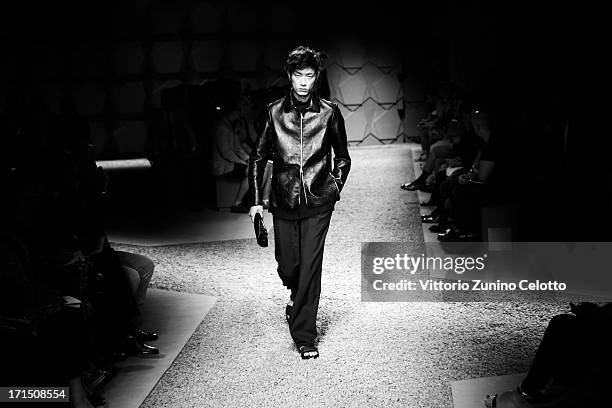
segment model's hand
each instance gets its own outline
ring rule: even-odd
[[[254,222],[254,218],[256,213],[260,213],[260,214],[263,218],[263,206],[261,205],[258,205],[250,207],[249,215],[251,219],[252,222]]]

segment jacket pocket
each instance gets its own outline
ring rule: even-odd
[[[335,191],[336,191],[336,195],[337,199],[340,199],[340,190],[336,180],[334,176],[329,171],[329,176],[331,179],[332,184]]]

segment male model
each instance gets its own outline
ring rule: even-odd
[[[273,214],[275,249],[275,255],[278,265],[278,273],[283,283],[291,292],[290,299],[286,309],[286,315],[291,335],[303,359],[317,358],[319,354],[315,344],[316,332],[316,319],[320,294],[324,244],[335,202],[339,199],[350,169],[351,160],[347,148],[347,140],[343,117],[336,104],[316,96],[316,84],[321,65],[320,53],[308,47],[300,46],[289,53],[285,67],[291,86],[289,93],[284,97],[268,105],[266,126],[257,139],[249,161],[249,183],[254,196],[254,205],[249,209],[252,221],[257,211],[263,215],[261,187],[266,163],[269,159],[273,161],[273,173],[270,194],[269,211]],[[332,168],[332,149],[334,154]]]

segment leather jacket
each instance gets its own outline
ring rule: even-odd
[[[294,209],[303,204],[307,207],[317,207],[338,201],[350,170],[351,160],[348,152],[347,139],[343,117],[336,104],[313,95],[310,100],[310,104],[302,115],[294,105],[290,94],[267,105],[267,116],[265,128],[258,137],[250,156],[248,177],[255,205],[262,205],[262,193],[261,189],[265,167],[268,160],[273,160],[272,181],[270,191],[270,208]],[[332,169],[332,148],[334,155]]]

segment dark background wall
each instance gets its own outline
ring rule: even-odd
[[[428,113],[423,97],[441,81],[451,81],[469,95],[508,107],[508,129],[518,120],[512,114],[526,111],[537,124],[539,119],[559,115],[563,131],[548,134],[538,125],[514,133],[512,143],[521,162],[516,168],[517,177],[543,178],[545,189],[539,184],[524,186],[540,202],[554,192],[555,204],[546,203],[540,210],[556,209],[559,217],[576,208],[578,201],[560,194],[568,182],[597,192],[598,213],[610,211],[608,170],[593,156],[602,153],[584,138],[597,136],[602,116],[588,111],[599,106],[594,97],[606,76],[599,74],[596,59],[603,49],[598,47],[596,11],[579,4],[568,5],[556,2],[422,1],[360,3],[356,2],[310,3],[299,2],[169,1],[133,0],[127,1],[3,2],[0,8],[0,112],[6,112],[12,97],[27,98],[39,94],[50,113],[59,113],[61,96],[70,95],[75,99],[77,113],[88,122],[97,158],[137,157],[163,154],[171,150],[170,127],[162,99],[163,90],[181,85],[201,85],[209,81],[231,78],[239,81],[243,90],[287,85],[281,66],[288,49],[304,43],[328,52],[327,68],[331,97],[340,103],[352,136],[351,144],[401,142],[419,135],[414,124]],[[591,177],[573,176],[586,171]]]
[[[394,68],[385,72],[363,73],[364,100],[371,95],[370,88],[386,74],[397,82],[400,126],[391,125],[392,131],[361,128],[359,122],[371,122],[375,112],[355,119],[356,143],[370,132],[387,144],[419,135],[414,124],[425,114],[422,102],[426,91],[431,90],[439,80],[449,80],[466,90],[481,95],[493,93],[507,101],[522,101],[536,94],[549,98],[567,98],[572,89],[573,42],[577,39],[569,24],[577,24],[576,16],[559,4],[493,4],[484,1],[396,2],[359,3],[341,2],[321,5],[279,2],[226,2],[133,0],[122,2],[23,2],[2,5],[2,27],[0,73],[0,89],[15,88],[23,95],[42,94],[51,113],[58,113],[61,95],[70,94],[76,99],[78,113],[89,120],[92,138],[99,157],[127,156],[163,149],[168,126],[163,122],[161,94],[164,89],[182,84],[196,85],[220,78],[234,78],[241,82],[243,90],[286,84],[281,68],[286,51],[299,44],[306,43],[330,53],[327,66],[356,69],[368,64]],[[336,78],[336,83],[331,83],[332,96],[344,103],[341,89],[344,78]],[[383,59],[373,53],[383,48],[391,51]],[[6,98],[0,98],[0,109],[7,105]],[[352,95],[344,105],[356,104]],[[344,87],[355,90],[355,82]]]

